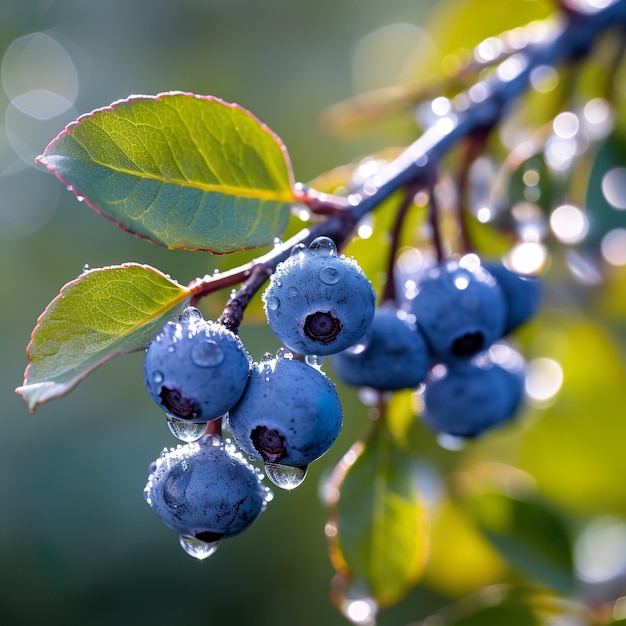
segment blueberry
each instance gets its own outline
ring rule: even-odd
[[[468,255],[458,260],[451,260],[427,269],[416,280],[416,295],[412,302],[412,310],[435,358],[443,362],[469,358],[488,348],[493,342],[502,337],[506,318],[506,304],[504,295],[496,280],[481,264],[476,255]]]
[[[232,444],[226,444],[214,435],[205,435],[200,440],[163,451],[153,466],[144,491],[147,502],[164,524],[181,535],[209,543],[240,533],[253,523],[264,509],[268,498],[268,490],[260,483],[260,474],[236,449]]]
[[[356,262],[352,259],[337,255],[333,241],[325,236],[313,241],[309,248],[297,247],[289,258],[278,265],[263,296],[268,323],[277,337],[288,349],[300,354],[324,356],[338,352],[356,343],[363,335],[371,323],[375,308],[375,294],[370,282]]]
[[[316,368],[295,359],[285,357],[273,359],[264,359],[253,367],[247,389],[241,401],[229,412],[228,425],[237,444],[254,460],[261,460],[267,463],[303,468],[327,452],[337,438],[342,426],[342,411],[340,401],[332,381]]]
[[[177,418],[191,422],[205,422],[221,417],[237,402],[245,390],[250,369],[250,359],[239,337],[223,326],[214,322],[204,320],[197,309],[190,307],[183,312],[179,321],[167,323],[159,334],[147,347],[144,363],[144,379],[150,395],[163,410]]]
[[[350,385],[359,387],[365,386],[380,390],[391,391],[417,387],[424,379],[431,365],[431,356],[425,340],[420,330],[408,322],[405,317],[400,317],[397,309],[391,305],[382,305],[376,312],[370,327],[362,339],[355,345],[331,357],[333,368],[341,380]]]
[[[507,313],[504,330],[505,335],[511,332],[523,323],[535,315],[539,308],[542,292],[542,283],[538,277],[519,273],[508,268],[500,261],[483,262],[484,267],[495,277],[504,294],[507,306]]]
[[[497,363],[489,353],[484,353],[469,361],[446,365],[440,364],[434,367],[427,378],[424,393],[424,409],[423,418],[426,424],[435,431],[459,437],[475,437],[496,426],[513,418],[520,406],[523,396],[524,374],[523,360],[519,354],[505,346],[497,346],[500,352],[506,354],[506,359],[498,359]],[[498,353],[495,346],[493,352]]]

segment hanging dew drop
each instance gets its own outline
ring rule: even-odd
[[[306,476],[308,467],[306,466],[292,466],[270,463],[265,463],[265,472],[270,481],[278,487],[285,490],[291,490],[302,484]]]
[[[199,540],[194,537],[183,535],[179,535],[179,543],[183,550],[189,555],[199,560],[203,560],[213,555],[219,547],[221,541],[206,542]]]
[[[337,254],[337,249],[335,244],[333,240],[328,237],[322,236],[316,238],[310,243],[309,248],[311,252],[320,256],[333,256]]]
[[[340,278],[340,273],[338,269],[330,266],[326,266],[320,270],[318,275],[320,280],[324,283],[328,285],[333,285],[339,282]]]
[[[176,438],[187,443],[195,441],[201,437],[206,427],[206,423],[188,422],[177,418],[167,413],[167,424],[170,431]]]
[[[215,367],[224,361],[224,352],[217,342],[210,340],[206,340],[194,345],[191,351],[191,359],[196,366],[201,367]]]
[[[436,438],[437,443],[445,450],[456,451],[462,450],[465,446],[466,442],[464,438],[462,437],[451,435],[447,433],[439,433]]]

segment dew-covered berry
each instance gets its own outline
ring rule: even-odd
[[[218,436],[206,435],[197,441],[163,451],[152,467],[144,492],[145,498],[152,509],[168,527],[185,537],[192,538],[209,544],[240,533],[253,523],[264,509],[268,500],[269,490],[261,483],[260,474],[236,449],[234,445],[223,442]]]
[[[484,267],[494,276],[503,292],[507,307],[507,314],[503,334],[508,334],[535,315],[539,309],[542,292],[542,283],[538,277],[519,273],[507,267],[500,261],[483,262]]]
[[[263,359],[253,366],[248,386],[242,400],[229,412],[228,425],[237,444],[254,460],[294,467],[305,467],[328,451],[338,436],[342,426],[342,410],[339,398],[332,381],[318,369],[305,363],[289,357]]]
[[[280,341],[289,349],[300,354],[324,356],[338,352],[356,343],[363,335],[371,323],[375,309],[375,294],[370,282],[354,259],[338,255],[333,241],[326,237],[319,237],[312,242],[308,249],[303,246],[296,247],[290,257],[278,264],[263,295],[263,300],[269,325]]]
[[[412,302],[412,311],[436,359],[445,362],[469,358],[488,348],[493,342],[502,337],[506,318],[506,304],[504,295],[496,280],[481,264],[476,255],[468,255],[458,260],[450,260],[425,270],[416,280],[416,295]]]
[[[469,361],[447,365],[439,364],[432,369],[427,378],[423,396],[424,405],[423,420],[435,432],[466,438],[475,437],[488,430],[513,418],[520,406],[523,397],[524,381],[524,361],[519,354],[507,346],[495,345],[491,350]]]
[[[148,391],[157,404],[167,413],[179,419],[191,422],[205,422],[221,417],[239,400],[245,390],[251,365],[249,357],[239,337],[221,324],[204,320],[197,309],[190,307],[183,312],[178,321],[168,322],[159,334],[147,347],[144,363],[144,378]]]
[[[431,354],[421,331],[392,305],[384,305],[377,309],[372,324],[362,339],[355,345],[331,357],[331,362],[335,371],[341,380],[350,385],[360,387],[364,386],[386,391],[415,388],[423,381],[431,365]]]

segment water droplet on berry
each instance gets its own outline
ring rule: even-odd
[[[277,350],[276,354],[276,358],[279,359],[284,359],[282,358],[291,359],[293,358],[293,353],[283,347],[282,347]]]
[[[298,293],[299,293],[298,288],[294,286],[290,286],[287,291],[288,298],[293,298],[297,297]]]
[[[306,246],[304,244],[300,243],[295,245],[292,249],[290,253],[290,256],[294,256],[306,250]]]
[[[187,443],[195,441],[201,437],[206,427],[206,423],[189,422],[184,420],[181,420],[167,413],[167,424],[170,431],[176,438]]]
[[[196,366],[201,367],[215,367],[224,361],[224,352],[217,342],[210,340],[206,340],[194,345],[191,351],[191,359]]]
[[[159,384],[163,382],[164,378],[163,374],[161,372],[157,371],[155,371],[153,375],[153,381],[157,384]]]
[[[328,237],[323,236],[315,238],[310,244],[309,249],[311,252],[320,256],[331,256],[336,255],[337,251],[336,245],[333,240]]]
[[[180,318],[181,320],[190,321],[195,319],[199,320],[202,319],[202,314],[198,308],[190,306],[182,311]]]
[[[269,463],[265,463],[265,472],[270,481],[278,487],[285,490],[291,490],[299,486],[304,480],[306,476],[308,467],[306,466],[292,466]]]
[[[219,540],[210,542],[206,542],[196,539],[197,538],[183,535],[179,535],[179,542],[184,551],[189,555],[197,559],[202,560],[212,556],[217,550],[220,544]]]
[[[272,362],[274,358],[271,352],[265,352],[261,358],[260,361],[262,363],[267,363]]]
[[[324,356],[316,355],[305,355],[305,362],[309,365],[318,369],[323,365],[324,361]]]
[[[175,346],[173,345],[169,345],[167,349],[167,350],[169,353],[173,353],[175,350]]]
[[[280,306],[280,301],[277,297],[273,296],[272,296],[267,299],[266,304],[266,305],[268,309],[273,311],[277,310]]]
[[[340,273],[338,269],[330,266],[328,266],[321,269],[318,275],[320,280],[324,283],[328,285],[332,285],[338,283],[340,279]]]
[[[273,241],[273,242],[274,247],[279,247],[281,246],[283,242],[282,241],[279,237],[275,237]]]

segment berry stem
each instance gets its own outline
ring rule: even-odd
[[[252,269],[248,278],[241,286],[231,297],[228,301],[223,311],[217,320],[217,322],[223,325],[234,333],[238,333],[239,328],[242,322],[244,313],[252,298],[271,274],[272,272],[271,268],[263,265],[258,265]]]
[[[432,182],[433,170],[454,145],[473,134],[495,126],[512,103],[528,89],[533,71],[542,66],[553,66],[575,59],[591,45],[596,37],[612,26],[626,25],[626,0],[617,0],[606,7],[593,12],[583,13],[570,10],[563,25],[549,30],[543,41],[530,43],[521,53],[524,63],[522,68],[514,77],[500,77],[497,71],[483,82],[484,91],[489,95],[480,101],[472,101],[465,109],[454,109],[426,131],[397,157],[363,184],[360,190],[346,198],[329,195],[297,185],[297,197],[314,213],[327,216],[325,220],[302,230],[292,238],[251,262],[214,276],[206,276],[190,283],[192,304],[210,293],[239,284],[247,279],[257,265],[264,265],[271,274],[279,262],[288,257],[293,247],[298,244],[308,245],[316,236],[329,236],[340,248],[347,239],[357,223],[398,189],[425,186]],[[435,241],[438,257],[444,257],[441,242]],[[431,194],[431,220],[435,218],[437,211]]]
[[[395,272],[397,252],[400,246],[400,241],[403,227],[409,208],[413,205],[415,196],[419,189],[419,185],[411,185],[405,191],[404,197],[398,208],[396,216],[391,232],[391,240],[388,254],[386,279],[384,288],[381,294],[380,303],[389,302],[396,303],[396,289]]]
[[[435,249],[436,257],[438,263],[442,263],[446,257],[444,249],[440,226],[440,212],[439,205],[435,188],[436,184],[436,180],[434,176],[428,181],[429,201],[429,209],[428,216],[432,237],[432,242]]]

